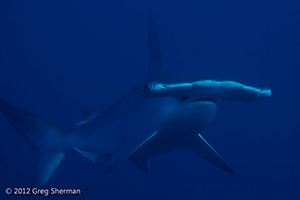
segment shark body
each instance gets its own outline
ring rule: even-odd
[[[98,115],[86,112],[83,119],[72,130],[63,131],[44,119],[20,109],[5,101],[0,98],[0,110],[4,116],[35,152],[39,158],[39,163],[33,185],[38,186],[46,184],[64,157],[67,152],[76,151],[92,160],[92,166],[100,165],[108,160],[112,160],[113,164],[107,171],[112,171],[127,159],[139,167],[145,172],[149,171],[148,158],[164,154],[178,148],[192,152],[211,163],[229,172],[233,173],[232,169],[227,165],[216,151],[205,140],[200,134],[202,130],[214,117],[217,109],[224,100],[252,101],[265,99],[271,95],[271,91],[243,85],[235,82],[205,81],[190,83],[162,84],[158,82],[165,76],[165,70],[161,54],[157,30],[151,15],[148,21],[149,54],[148,79],[134,87],[103,113]]]

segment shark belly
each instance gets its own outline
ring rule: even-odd
[[[161,121],[158,127],[157,131],[162,133],[162,135],[165,133],[169,135],[171,132],[173,136],[183,137],[190,134],[198,134],[207,124],[211,122],[217,110],[217,106],[214,102],[207,100],[192,102],[187,103],[179,102],[178,101],[168,105],[161,114]]]
[[[170,101],[159,113],[158,118],[159,122],[156,128],[156,135],[147,143],[148,144],[135,155],[138,157],[152,157],[164,154],[169,152],[181,146],[184,140],[188,140],[191,136],[199,134],[205,126],[211,122],[217,110],[217,106],[214,102],[210,101],[203,101],[188,103],[183,103],[176,100],[171,103]]]

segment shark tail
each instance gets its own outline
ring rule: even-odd
[[[47,121],[39,117],[20,109],[5,101],[0,98],[0,111],[16,131],[26,142],[38,156],[39,160],[36,174],[33,182],[33,186],[41,186],[47,183],[50,178],[54,172],[61,162],[65,155],[64,141],[66,137],[63,131],[58,128]]]

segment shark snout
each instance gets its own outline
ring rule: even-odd
[[[260,96],[265,99],[271,96],[272,93],[270,88],[265,88],[267,89],[261,89],[261,91]]]

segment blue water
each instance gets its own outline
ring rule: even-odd
[[[80,188],[83,194],[75,198],[104,200],[117,199],[179,199],[212,199],[245,200],[262,199],[281,200],[285,199],[294,200],[300,199],[300,162],[299,107],[300,25],[300,1],[259,0],[251,1],[198,1],[182,0],[166,1],[154,0],[150,1],[90,0],[85,1],[73,0],[39,1],[1,0],[0,8],[0,97],[21,108],[47,119],[62,129],[69,129],[81,119],[83,111],[87,109],[99,113],[109,106],[130,88],[145,78],[147,70],[147,18],[150,13],[157,23],[165,65],[170,70],[185,76],[191,76],[200,80],[205,78],[233,80],[254,86],[271,88],[273,92],[272,97],[266,101],[249,103],[225,102],[220,108],[214,120],[202,133],[235,171],[235,175],[227,173],[189,153],[177,150],[168,154],[150,159],[150,174],[145,174],[131,163],[125,162],[114,174],[103,174],[104,168],[88,168],[90,161],[76,153],[67,155],[45,188]],[[20,199],[20,196],[7,196],[3,191],[8,187],[29,187],[35,172],[37,157],[1,114],[0,119],[0,199]],[[51,196],[55,199],[74,199],[74,196]],[[44,196],[34,197],[44,199]]]

